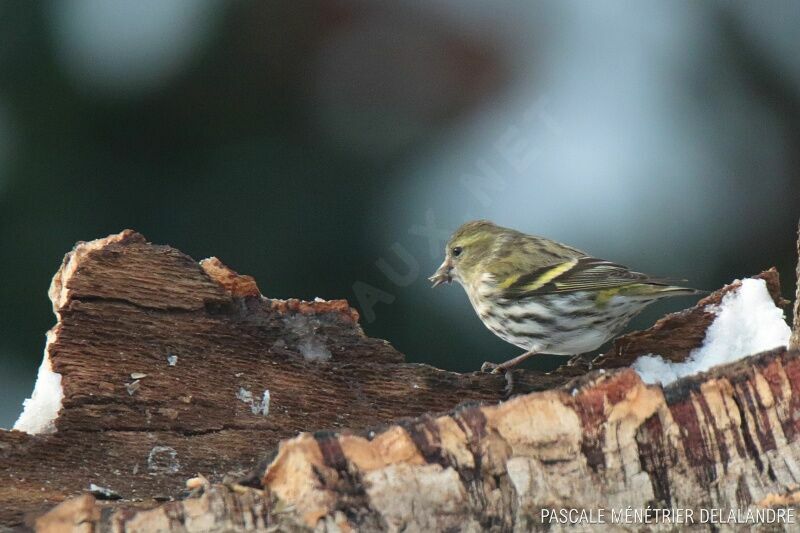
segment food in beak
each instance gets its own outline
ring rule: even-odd
[[[444,283],[451,283],[452,279],[451,272],[452,267],[447,261],[442,264],[432,276],[428,278],[432,283],[432,289]]]

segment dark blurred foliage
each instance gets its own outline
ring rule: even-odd
[[[456,4],[377,3],[321,0],[314,2],[207,2],[205,38],[196,40],[178,67],[140,87],[134,72],[129,80],[96,81],[69,61],[69,38],[65,42],[64,15],[53,3],[9,2],[0,3],[0,402],[0,427],[10,425],[32,387],[44,343],[44,333],[55,321],[45,292],[63,256],[75,243],[133,227],[153,242],[170,244],[198,259],[214,254],[234,269],[254,276],[269,297],[346,298],[355,303],[353,284],[359,280],[391,293],[394,303],[375,305],[375,320],[364,324],[368,334],[389,339],[411,359],[459,370],[475,369],[485,358],[500,360],[517,352],[481,328],[460,291],[428,293],[424,278],[436,265],[425,240],[414,236],[393,212],[424,212],[407,169],[452,142],[473,114],[504,100],[523,76],[517,69],[518,57],[540,53],[558,31],[558,17],[530,27],[479,25],[461,20]],[[782,203],[766,206],[774,215],[762,223],[763,203],[743,214],[751,230],[731,239],[739,245],[714,247],[715,236],[688,246],[702,261],[659,270],[689,276],[713,286],[774,264],[786,275],[785,293],[792,294],[792,247],[797,210],[800,142],[798,86],[742,26],[741,17],[723,8],[708,10],[706,22],[718,31],[717,52],[740,78],[746,99],[772,117],[765,127],[779,132],[783,150],[793,156],[786,173],[768,183],[782,187]],[[686,191],[686,195],[707,194],[722,202],[758,185],[760,168],[747,152],[738,152],[738,169],[723,189]],[[379,258],[404,269],[389,247],[396,242],[407,244],[418,261],[419,273],[408,288],[392,285],[375,265]],[[464,213],[458,194],[435,198],[440,225],[451,231]],[[682,247],[672,242],[652,247],[630,249],[625,259],[639,267],[657,266],[665,246]],[[675,81],[704,96],[716,73]],[[641,327],[671,307],[663,305],[636,323]],[[430,174],[445,189],[454,176]],[[670,206],[664,207],[660,227],[669,228]],[[598,240],[587,225],[584,245]],[[525,34],[515,45],[505,33]],[[725,219],[707,222],[709,227],[724,227]],[[543,46],[526,48],[541,38]],[[602,243],[591,249],[601,255]]]

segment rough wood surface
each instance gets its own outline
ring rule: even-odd
[[[362,428],[428,412],[443,412],[466,400],[500,400],[505,383],[502,376],[451,373],[424,365],[403,363],[403,356],[386,341],[366,337],[359,326],[357,313],[344,301],[275,300],[262,297],[252,277],[238,275],[213,258],[199,263],[171,247],[149,244],[141,235],[129,230],[110,237],[78,245],[66,256],[49,292],[58,321],[50,333],[47,350],[54,371],[61,374],[65,398],[54,434],[36,436],[0,430],[0,509],[0,525],[16,525],[64,498],[84,492],[91,482],[112,489],[124,498],[157,504],[154,499],[178,496],[186,479],[200,472],[219,482],[229,472],[247,473],[283,439],[309,429]],[[551,375],[529,372],[517,372],[516,391],[544,390],[563,383],[581,370],[567,369]],[[264,391],[269,389],[270,399],[266,417],[262,404]]]
[[[76,246],[55,276],[50,293],[58,320],[45,351],[62,379],[65,398],[53,434],[35,436],[0,430],[0,526],[33,525],[35,517],[65,498],[85,493],[90,483],[113,489],[123,500],[98,504],[90,495],[71,500],[39,519],[38,528],[51,531],[105,526],[115,530],[279,528],[336,527],[444,526],[467,512],[474,527],[525,527],[544,490],[565,495],[569,483],[585,487],[574,493],[575,502],[585,502],[599,487],[621,497],[655,479],[654,497],[688,488],[702,496],[703,481],[688,481],[701,451],[703,464],[733,458],[717,441],[736,447],[734,434],[755,431],[780,445],[779,427],[790,445],[796,436],[784,422],[800,403],[791,386],[796,354],[775,352],[759,359],[781,394],[760,412],[763,384],[743,363],[724,379],[760,397],[750,420],[741,409],[737,430],[731,416],[717,420],[692,401],[714,376],[682,381],[666,390],[642,385],[631,371],[586,374],[588,364],[565,366],[550,374],[515,371],[516,392],[546,391],[491,405],[503,396],[505,378],[477,373],[458,374],[408,362],[385,341],[364,336],[356,313],[345,301],[286,301],[264,298],[251,277],[238,275],[214,258],[199,263],[171,247],[148,244],[140,234],[129,231]],[[705,305],[721,299],[730,287],[616,346],[596,364],[609,369],[632,360],[630,354],[703,328]],[[201,472],[215,484],[201,496],[160,505],[161,500],[184,496],[184,482]],[[776,449],[744,439],[744,456],[763,467]],[[700,342],[687,343],[656,351],[676,361]],[[280,441],[309,430],[325,430],[286,441],[269,469],[264,471]],[[777,272],[761,274],[778,300]],[[416,523],[404,513],[425,510],[432,522]],[[697,419],[669,414],[692,405]],[[684,426],[698,429],[692,438],[677,435]],[[226,477],[253,486],[219,485]],[[723,414],[746,397],[733,395]],[[527,479],[533,485],[526,497],[521,484]],[[773,368],[774,364],[790,367],[792,374]],[[768,486],[778,490],[786,475]],[[645,474],[632,470],[638,459]]]
[[[592,374],[564,388],[517,397],[499,405],[465,407],[445,416],[419,418],[371,435],[302,435],[284,444],[264,476],[264,485],[276,499],[295,509],[296,521],[309,526],[341,522],[356,528],[423,531],[462,530],[526,531],[541,526],[541,508],[564,507],[582,509],[672,507],[725,509],[755,507],[769,496],[795,490],[800,484],[800,421],[795,417],[800,400],[800,353],[781,349],[688,378],[665,388],[644,385],[632,369]],[[418,492],[402,490],[410,486],[421,487]]]
[[[168,503],[151,510],[120,509],[103,515],[90,497],[68,502],[38,521],[40,531],[62,531],[76,523],[127,532],[235,530],[286,531],[556,531],[572,529],[569,525],[543,523],[541,509],[606,510],[608,523],[617,529],[640,530],[655,521],[612,524],[613,510],[690,508],[699,523],[702,509],[758,509],[796,504],[800,476],[800,422],[795,415],[800,407],[800,352],[779,349],[682,380],[665,388],[644,385],[632,370],[597,371],[563,388],[520,396],[498,405],[467,405],[441,416],[425,416],[366,433],[305,433],[284,443],[262,479],[261,490],[235,486],[214,486],[199,497]],[[727,525],[714,530],[750,530],[750,525]],[[682,530],[686,525],[666,524],[665,530]],[[793,531],[797,524],[771,528]]]

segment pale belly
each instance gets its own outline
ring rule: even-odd
[[[620,297],[612,298],[601,310],[596,307],[593,293],[577,292],[566,295],[545,295],[533,297],[519,302],[499,301],[492,305],[488,299],[478,297],[471,301],[476,312],[486,327],[502,339],[523,349],[556,355],[573,355],[593,351],[619,334],[634,317],[654,300]]]

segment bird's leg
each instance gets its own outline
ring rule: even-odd
[[[481,367],[482,372],[497,374],[503,373],[515,367],[519,364],[540,352],[537,347],[509,360],[499,364],[488,362],[483,363]]]
[[[519,364],[536,354],[540,353],[540,349],[537,347],[522,354],[503,363],[499,364],[488,362],[484,362],[481,367],[481,371],[486,373],[497,374],[503,373],[505,375],[506,385],[504,389],[504,399],[510,398],[513,392],[514,382],[512,369]]]

